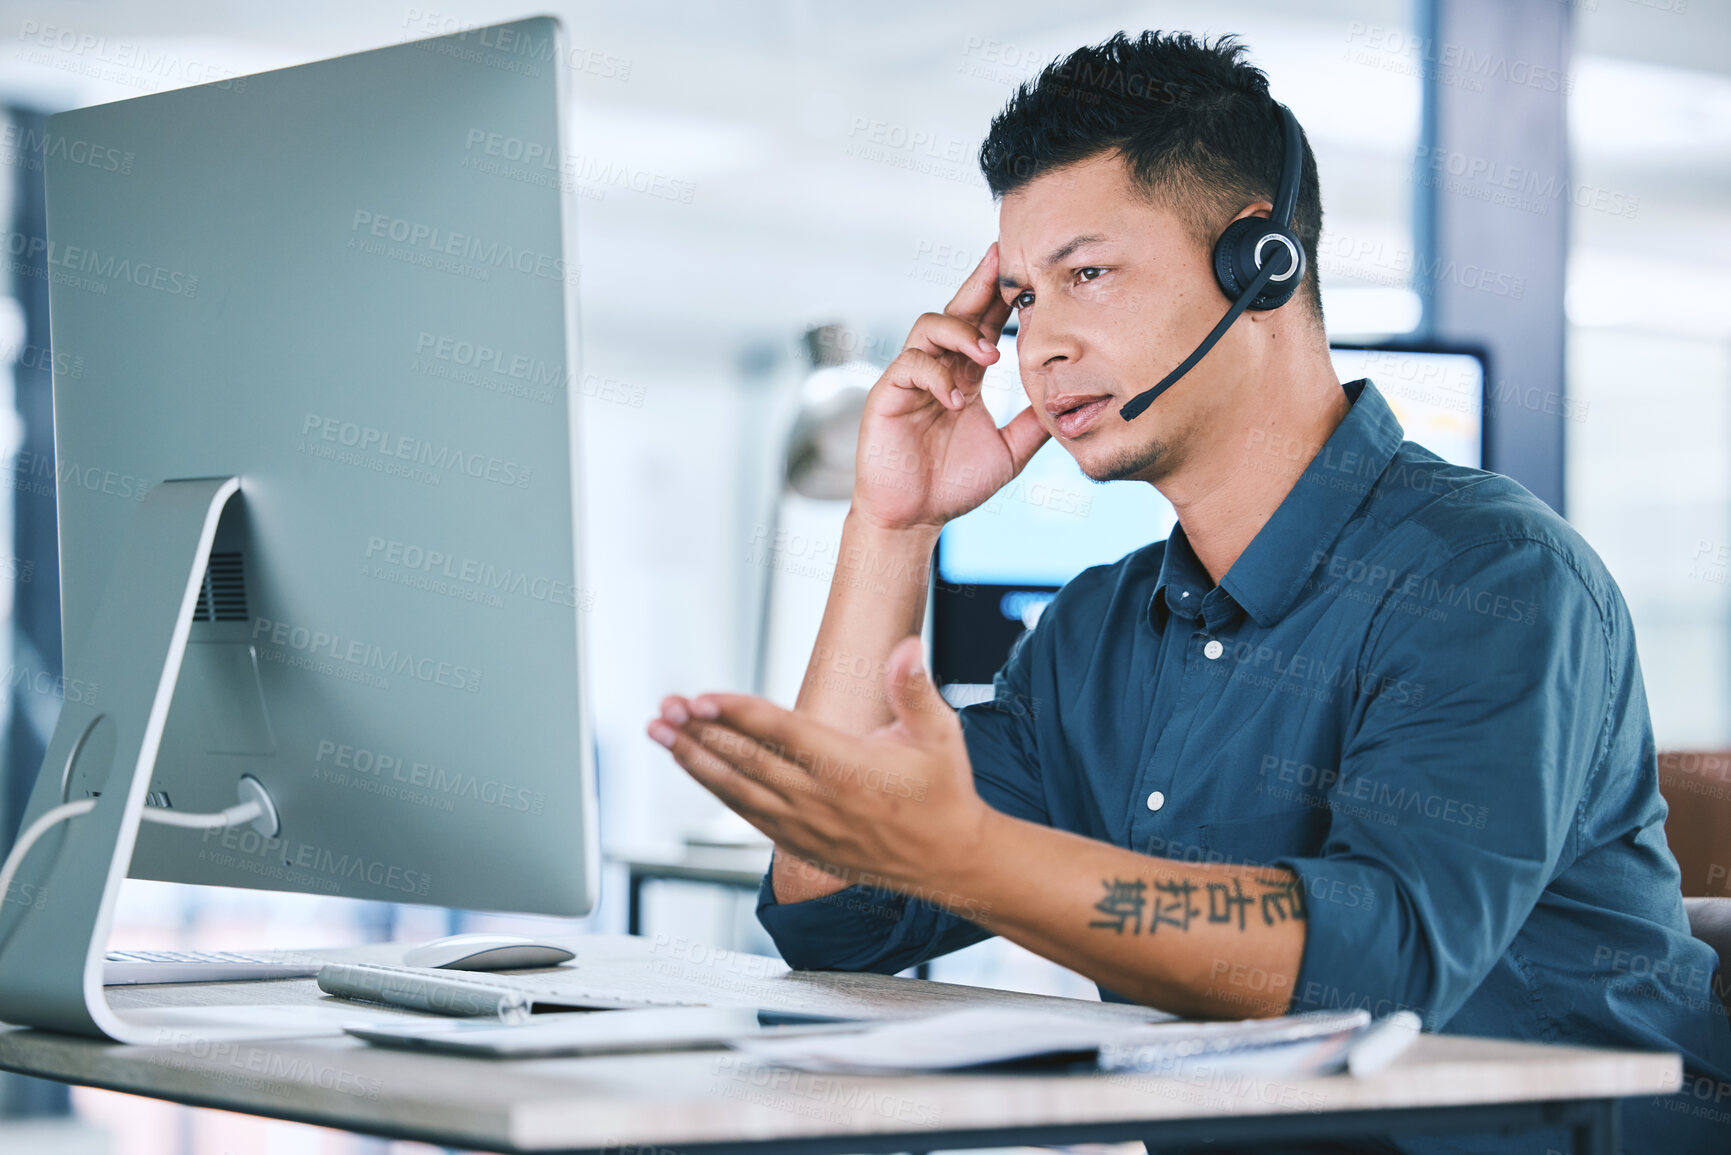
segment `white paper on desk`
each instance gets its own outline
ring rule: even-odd
[[[1099,1062],[1101,1071],[1157,1078],[1195,1077],[1203,1074],[1219,1076],[1296,1077],[1337,1073],[1345,1068],[1352,1043],[1362,1032],[1358,1030],[1349,1030],[1309,1039],[1277,1044],[1255,1046],[1237,1050],[1189,1055],[1163,1054],[1157,1058],[1142,1058],[1127,1063],[1122,1054],[1114,1055],[1111,1049],[1103,1050]]]
[[[910,1020],[901,1020],[844,1035],[738,1039],[729,1044],[758,1061],[810,1070],[864,1073],[955,1070],[985,1064],[1063,1054],[1098,1054],[1101,1069],[1173,1076],[1196,1069],[1263,1074],[1319,1073],[1337,1068],[1344,1057],[1346,1043],[1370,1020],[1365,1012],[1292,1016],[1278,1019],[1215,1023],[1108,1021],[1046,1012],[976,1008]]]
[[[809,1070],[870,1072],[879,1071],[937,1071],[1050,1054],[1095,1051],[1105,1041],[1146,1025],[1132,1021],[1118,1022],[1048,1012],[975,1008],[898,1021],[847,1034],[734,1039],[729,1045],[759,1061]]]
[[[1338,1069],[1345,1061],[1350,1046],[1371,1024],[1370,1012],[1357,1008],[1343,1011],[1306,1013],[1253,1020],[1214,1022],[1175,1022],[1145,1025],[1128,1035],[1102,1041],[1098,1060],[1101,1070],[1159,1074],[1174,1074],[1200,1067],[1219,1072],[1258,1073],[1322,1072]]]

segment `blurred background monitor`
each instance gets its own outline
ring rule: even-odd
[[[1177,519],[1171,506],[1152,486],[1139,482],[1097,483],[1086,477],[1057,440],[1049,440],[1014,481],[978,508],[948,524],[940,536],[932,608],[933,671],[953,705],[989,698],[992,678],[1021,634],[1032,627],[1059,587],[1088,567],[1112,562],[1169,534]],[[1463,348],[1341,345],[1330,349],[1340,381],[1371,377],[1404,428],[1406,436],[1450,462],[1476,467],[1483,466],[1485,357]],[[1028,403],[1018,377],[1013,331],[1001,339],[1002,357],[988,372],[981,392],[1000,427]]]

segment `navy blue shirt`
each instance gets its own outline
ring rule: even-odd
[[[1676,864],[1665,843],[1654,746],[1630,618],[1616,585],[1595,553],[1564,520],[1509,478],[1447,463],[1409,441],[1374,384],[1351,382],[1349,412],[1218,586],[1197,559],[1182,531],[1068,582],[994,678],[995,698],[959,711],[978,791],[996,810],[1166,859],[1274,864],[1297,872],[1307,900],[1309,928],[1290,1009],[1364,1007],[1379,1015],[1411,1008],[1432,1031],[1674,1051],[1702,1078],[1731,1079],[1731,1026],[1712,986],[1716,955],[1688,933]],[[758,916],[792,966],[892,972],[988,937],[978,925],[914,898],[856,886],[822,899],[779,906],[765,878]],[[1649,1097],[1625,1108],[1630,1139],[1641,1138],[1632,1110],[1644,1103],[1670,1127],[1689,1121]],[[1271,466],[1308,451],[1270,439],[1262,445]],[[1267,982],[1248,970],[1236,982]]]

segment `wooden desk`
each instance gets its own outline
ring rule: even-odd
[[[1085,1075],[820,1076],[758,1066],[727,1052],[490,1062],[374,1048],[343,1036],[224,1044],[184,1039],[162,1046],[126,1046],[14,1028],[0,1028],[0,1069],[210,1107],[448,1145],[506,1152],[585,1151],[629,1155],[771,1152],[787,1155],[1153,1139],[1155,1144],[1312,1138],[1545,1127],[1572,1127],[1577,1153],[1613,1153],[1617,1097],[1669,1093],[1681,1087],[1681,1062],[1675,1054],[1622,1052],[1425,1035],[1398,1063],[1374,1078],[1332,1077],[1288,1080]],[[569,939],[585,977],[634,989],[698,996],[713,1004],[900,1016],[985,1003],[1062,1006],[1081,1014],[1120,1017],[1138,1009],[873,975],[791,972],[776,959],[716,951],[677,939],[598,936]],[[116,1007],[338,1003],[305,981],[115,988]],[[400,962],[399,943],[325,952],[332,961]]]

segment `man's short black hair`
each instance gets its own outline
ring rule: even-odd
[[[1284,129],[1264,72],[1242,59],[1249,49],[1234,35],[1202,40],[1188,34],[1146,31],[1133,38],[1121,32],[1095,46],[1081,48],[1047,66],[1036,78],[1022,84],[994,120],[980,151],[980,165],[993,196],[999,198],[1056,169],[1106,153],[1120,153],[1137,184],[1151,197],[1170,207],[1209,250],[1226,225],[1249,203],[1274,200],[1283,165]],[[1308,268],[1298,293],[1321,318],[1317,254],[1322,212],[1315,162],[1307,140],[1293,230],[1305,246]]]

